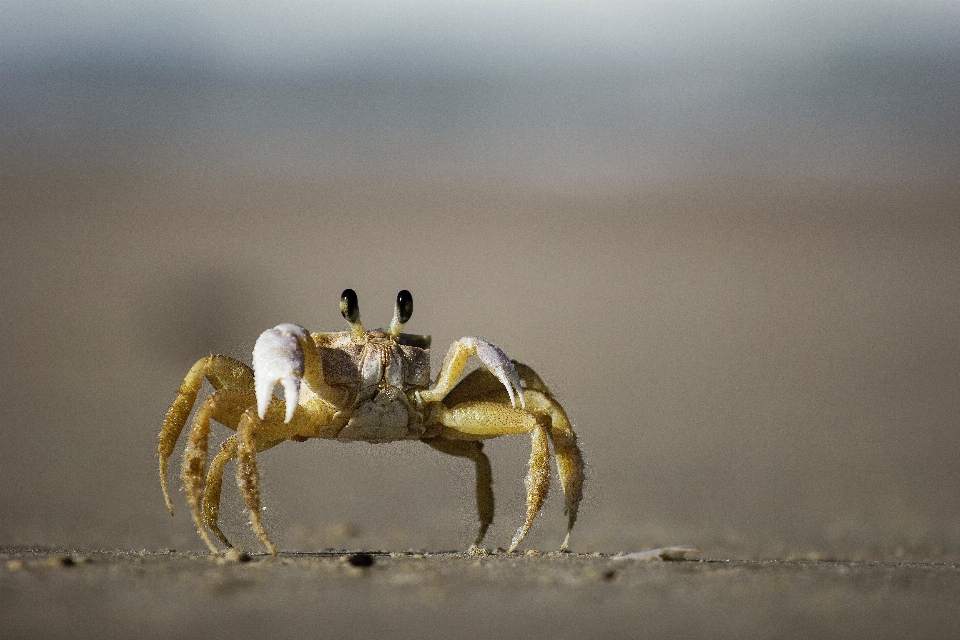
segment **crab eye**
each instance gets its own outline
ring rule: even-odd
[[[397,318],[402,325],[409,321],[413,311],[413,298],[409,291],[403,290],[398,293],[396,302],[397,314]]]
[[[343,317],[351,324],[356,322],[359,317],[359,307],[357,295],[353,289],[345,289],[341,295],[340,308]]]

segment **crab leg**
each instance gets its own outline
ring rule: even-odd
[[[236,429],[244,411],[255,402],[253,390],[222,389],[209,396],[197,411],[189,434],[183,459],[182,476],[186,498],[196,525],[204,541],[213,552],[218,552],[204,529],[202,513],[208,445],[211,419],[232,428]]]
[[[476,501],[480,524],[480,528],[473,546],[478,546],[482,541],[494,517],[494,496],[492,488],[492,471],[489,459],[482,450],[483,446],[482,441],[452,440],[441,438],[434,438],[422,441],[437,450],[451,455],[468,458],[475,462],[476,470]]]
[[[195,416],[184,455],[183,478],[186,497],[199,533],[212,552],[220,553],[206,532],[206,527],[227,547],[233,546],[219,528],[218,521],[224,469],[226,464],[238,457],[238,482],[242,472],[245,478],[238,483],[248,507],[254,503],[259,506],[259,489],[255,453],[266,450],[288,439],[306,439],[298,432],[313,421],[331,422],[332,411],[323,412],[318,407],[298,408],[291,423],[284,423],[285,406],[283,400],[272,403],[264,422],[256,414],[254,390],[221,390],[208,397]],[[220,450],[206,471],[207,452],[211,418],[239,432],[223,441]],[[276,552],[266,535],[257,509],[251,509],[251,524],[272,554]]]
[[[486,401],[468,401],[449,408],[439,405],[432,417],[445,427],[441,432],[441,437],[451,440],[472,440],[519,433],[531,433],[532,447],[528,474],[526,478],[527,498],[527,511],[525,521],[513,538],[509,551],[513,551],[523,539],[529,530],[546,497],[550,481],[549,466],[550,456],[546,424],[550,419],[546,416],[537,416],[530,411],[511,407],[500,402]],[[498,391],[496,395],[503,395],[503,391]]]
[[[465,402],[450,408],[440,405],[435,405],[432,417],[445,427],[440,435],[452,439],[482,439],[505,435],[531,432],[538,422],[530,412],[497,402],[479,400]]]
[[[544,393],[527,389],[525,393],[527,408],[537,414],[549,417],[547,432],[553,445],[557,468],[566,501],[568,520],[567,533],[560,551],[567,550],[570,534],[577,518],[579,504],[582,498],[584,477],[584,463],[577,442],[577,438],[563,409],[557,402]]]
[[[162,428],[158,436],[159,471],[161,486],[168,509],[173,515],[173,506],[169,496],[167,484],[167,473],[168,461],[174,450],[177,442],[191,412],[204,378],[210,381],[215,390],[228,389],[254,389],[253,371],[247,365],[233,358],[221,355],[211,355],[196,362],[186,375],[176,398],[168,411]]]
[[[476,354],[482,363],[505,387],[510,397],[513,407],[524,407],[524,400],[520,378],[514,365],[505,353],[498,347],[483,338],[468,336],[453,343],[445,357],[440,373],[433,388],[418,392],[423,402],[439,402],[452,390],[459,380],[469,357]]]
[[[257,409],[253,407],[244,412],[239,421],[236,437],[237,479],[238,488],[250,513],[250,525],[269,552],[273,555],[277,555],[277,549],[270,540],[262,521],[260,506],[260,489],[256,455],[282,442],[293,439],[307,439],[303,432],[318,424],[328,424],[332,422],[333,409],[325,410],[315,407],[302,407],[296,404],[293,416],[289,423],[284,421],[283,417],[290,414],[283,401],[273,401],[268,406],[263,419],[259,417]],[[228,461],[230,455],[221,453],[225,456],[223,464]]]
[[[525,522],[517,531],[507,552],[513,552],[528,532],[536,515],[541,509],[547,495],[550,480],[549,465],[550,456],[546,429],[539,421],[531,433],[532,447],[528,473],[525,479],[525,483],[527,490],[527,512]]]
[[[254,428],[264,426],[265,422],[260,420],[253,410],[249,410],[243,415],[237,430],[237,482],[239,490],[250,513],[249,517],[251,526],[271,555],[277,555],[277,548],[270,540],[262,521],[260,506],[260,491],[256,457],[256,452],[266,450],[285,440],[287,438],[266,439],[265,435]],[[280,407],[279,403],[271,403],[266,419],[278,425],[277,414]]]
[[[531,431],[535,422],[544,423],[548,438],[552,443],[561,485],[565,495],[568,529],[560,550],[567,550],[571,530],[577,518],[579,505],[582,498],[584,477],[584,464],[573,429],[561,405],[550,396],[546,386],[529,367],[516,362],[516,367],[526,388],[524,392],[526,410],[517,413],[527,415],[523,421],[509,415],[513,409],[507,404],[510,400],[506,392],[498,386],[491,373],[481,369],[471,372],[445,399],[446,403],[455,402],[453,408],[436,410],[435,419],[448,427],[440,433],[444,438],[485,437]],[[538,445],[535,440],[531,461],[531,474],[539,459],[536,450]],[[529,527],[529,520],[520,530],[514,546],[519,543]],[[528,507],[535,502],[533,497],[528,485]],[[470,397],[483,399],[466,400]]]
[[[237,439],[235,434],[226,439],[221,445],[221,450],[210,464],[203,497],[202,512],[203,523],[208,527],[223,545],[229,548],[233,546],[221,531],[218,522],[222,489],[222,479],[226,464],[237,457]]]

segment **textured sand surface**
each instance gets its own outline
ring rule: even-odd
[[[619,560],[607,554],[537,554],[475,557],[459,553],[376,553],[360,555],[343,552],[281,554],[278,558],[255,556],[239,563],[183,553],[83,552],[0,549],[0,595],[5,606],[0,614],[0,636],[7,638],[50,637],[72,638],[307,637],[365,638],[387,633],[393,638],[448,638],[535,637],[551,638],[720,637],[893,638],[951,637],[960,622],[960,564],[868,563],[825,561],[745,561],[718,559],[676,562]]]

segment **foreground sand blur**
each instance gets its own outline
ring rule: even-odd
[[[606,554],[525,554],[476,557],[454,553],[377,553],[360,556],[343,550],[253,557],[241,563],[176,552],[165,553],[0,549],[0,637],[119,638],[236,637],[369,637],[388,632],[392,638],[589,637],[780,637],[827,638],[894,637],[927,638],[950,637],[960,622],[960,568],[957,564],[861,563],[842,561],[747,561],[705,557],[702,561],[654,562],[625,561]]]

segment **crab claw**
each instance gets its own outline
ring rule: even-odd
[[[514,407],[525,408],[523,392],[519,375],[509,357],[496,345],[482,338],[476,337],[465,337],[460,341],[476,354],[486,368],[503,384],[507,391]]]
[[[302,343],[308,339],[307,330],[297,324],[285,323],[263,332],[256,341],[253,352],[253,365],[258,414],[261,419],[265,417],[268,405],[273,397],[273,390],[278,383],[283,387],[286,407],[285,422],[290,422],[298,403],[300,382],[304,374],[304,355]]]

